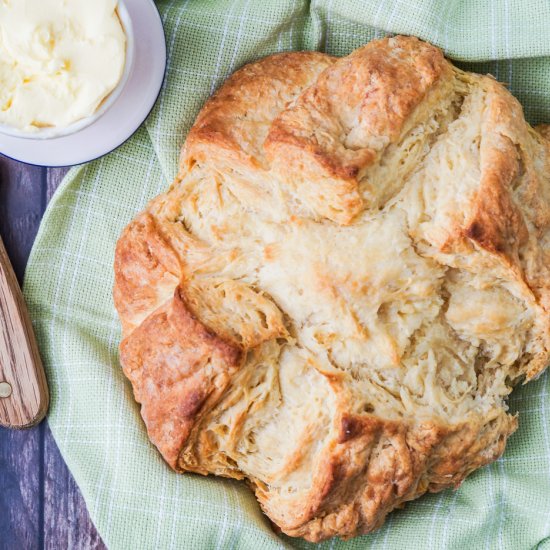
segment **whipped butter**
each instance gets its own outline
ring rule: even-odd
[[[64,127],[94,113],[103,101],[118,84],[122,76],[125,62],[126,38],[116,10],[118,0],[0,0],[0,123],[31,132],[43,127]]]

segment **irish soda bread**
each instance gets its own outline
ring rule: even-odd
[[[117,244],[115,299],[124,329],[120,360],[131,383],[151,439],[173,469],[248,480],[266,514],[285,533],[315,542],[335,535],[349,537],[378,528],[392,509],[426,492],[458,486],[471,471],[498,458],[518,421],[507,412],[506,399],[515,383],[535,377],[546,367],[549,353],[550,263],[550,141],[526,123],[519,103],[494,78],[467,73],[452,66],[437,48],[408,36],[374,41],[341,59],[314,52],[283,53],[264,58],[237,71],[204,106],[183,147],[179,175],[168,191],[155,199],[128,226]]]

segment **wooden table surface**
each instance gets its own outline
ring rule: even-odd
[[[75,549],[96,549],[105,547],[91,522],[81,495],[61,456],[47,424],[47,420],[36,427],[26,431],[11,431],[0,427],[0,550],[31,550],[45,548],[54,550]],[[0,156],[0,232],[19,279],[22,280],[27,260],[43,214],[47,204],[67,170],[63,168],[49,169],[21,164]]]

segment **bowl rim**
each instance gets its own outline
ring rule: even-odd
[[[29,140],[0,134],[0,155],[34,166],[53,167],[83,165],[91,161],[104,157],[127,142],[142,127],[144,122],[154,109],[164,89],[169,63],[169,51],[163,17],[154,0],[124,0],[132,21],[134,36],[141,38],[135,41],[134,65],[127,84],[114,104],[104,115],[85,128],[71,135],[45,140]]]
[[[115,87],[102,101],[100,105],[93,114],[82,118],[66,126],[56,127],[48,127],[32,132],[27,131],[5,124],[0,124],[0,134],[21,139],[36,140],[44,140],[53,139],[70,135],[80,131],[92,124],[106,113],[116,101],[121,94],[128,81],[133,68],[134,60],[135,42],[132,21],[124,0],[118,0],[115,10],[117,13],[125,35],[126,41],[125,50],[124,69],[120,79]]]

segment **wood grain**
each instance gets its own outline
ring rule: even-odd
[[[48,168],[47,171],[45,186],[45,194],[46,202],[50,201],[69,169],[70,168]]]
[[[91,522],[81,495],[59,452],[46,421],[38,426],[22,432],[0,428],[0,550],[69,549],[102,550],[106,548]],[[26,165],[12,161],[0,155],[0,231],[18,278],[21,283],[29,252],[36,234],[43,211],[66,172],[66,168],[47,169]]]
[[[0,550],[11,550],[18,549],[33,550],[41,548],[41,542],[42,502],[40,498],[42,483],[41,439],[42,425],[27,431],[19,431],[4,429],[0,429]]]
[[[46,203],[45,198],[45,169],[20,163],[0,156],[0,231],[19,282],[22,283],[24,271],[30,251],[32,247]]]
[[[45,416],[49,402],[49,394],[46,379],[32,325],[19,285],[0,236],[0,425],[11,428],[28,428],[40,422]]]
[[[39,426],[23,432],[0,428],[0,550],[29,549],[41,548],[42,505],[41,500],[43,463],[42,458],[44,423]],[[41,200],[42,180],[42,169],[25,165],[0,157],[0,231],[19,281],[23,279],[24,268],[42,215],[43,205]]]
[[[74,480],[65,465],[53,438],[48,431],[45,438],[44,493],[44,535],[45,547],[54,550],[61,548],[74,549],[99,550],[106,549],[89,517],[84,501]]]

